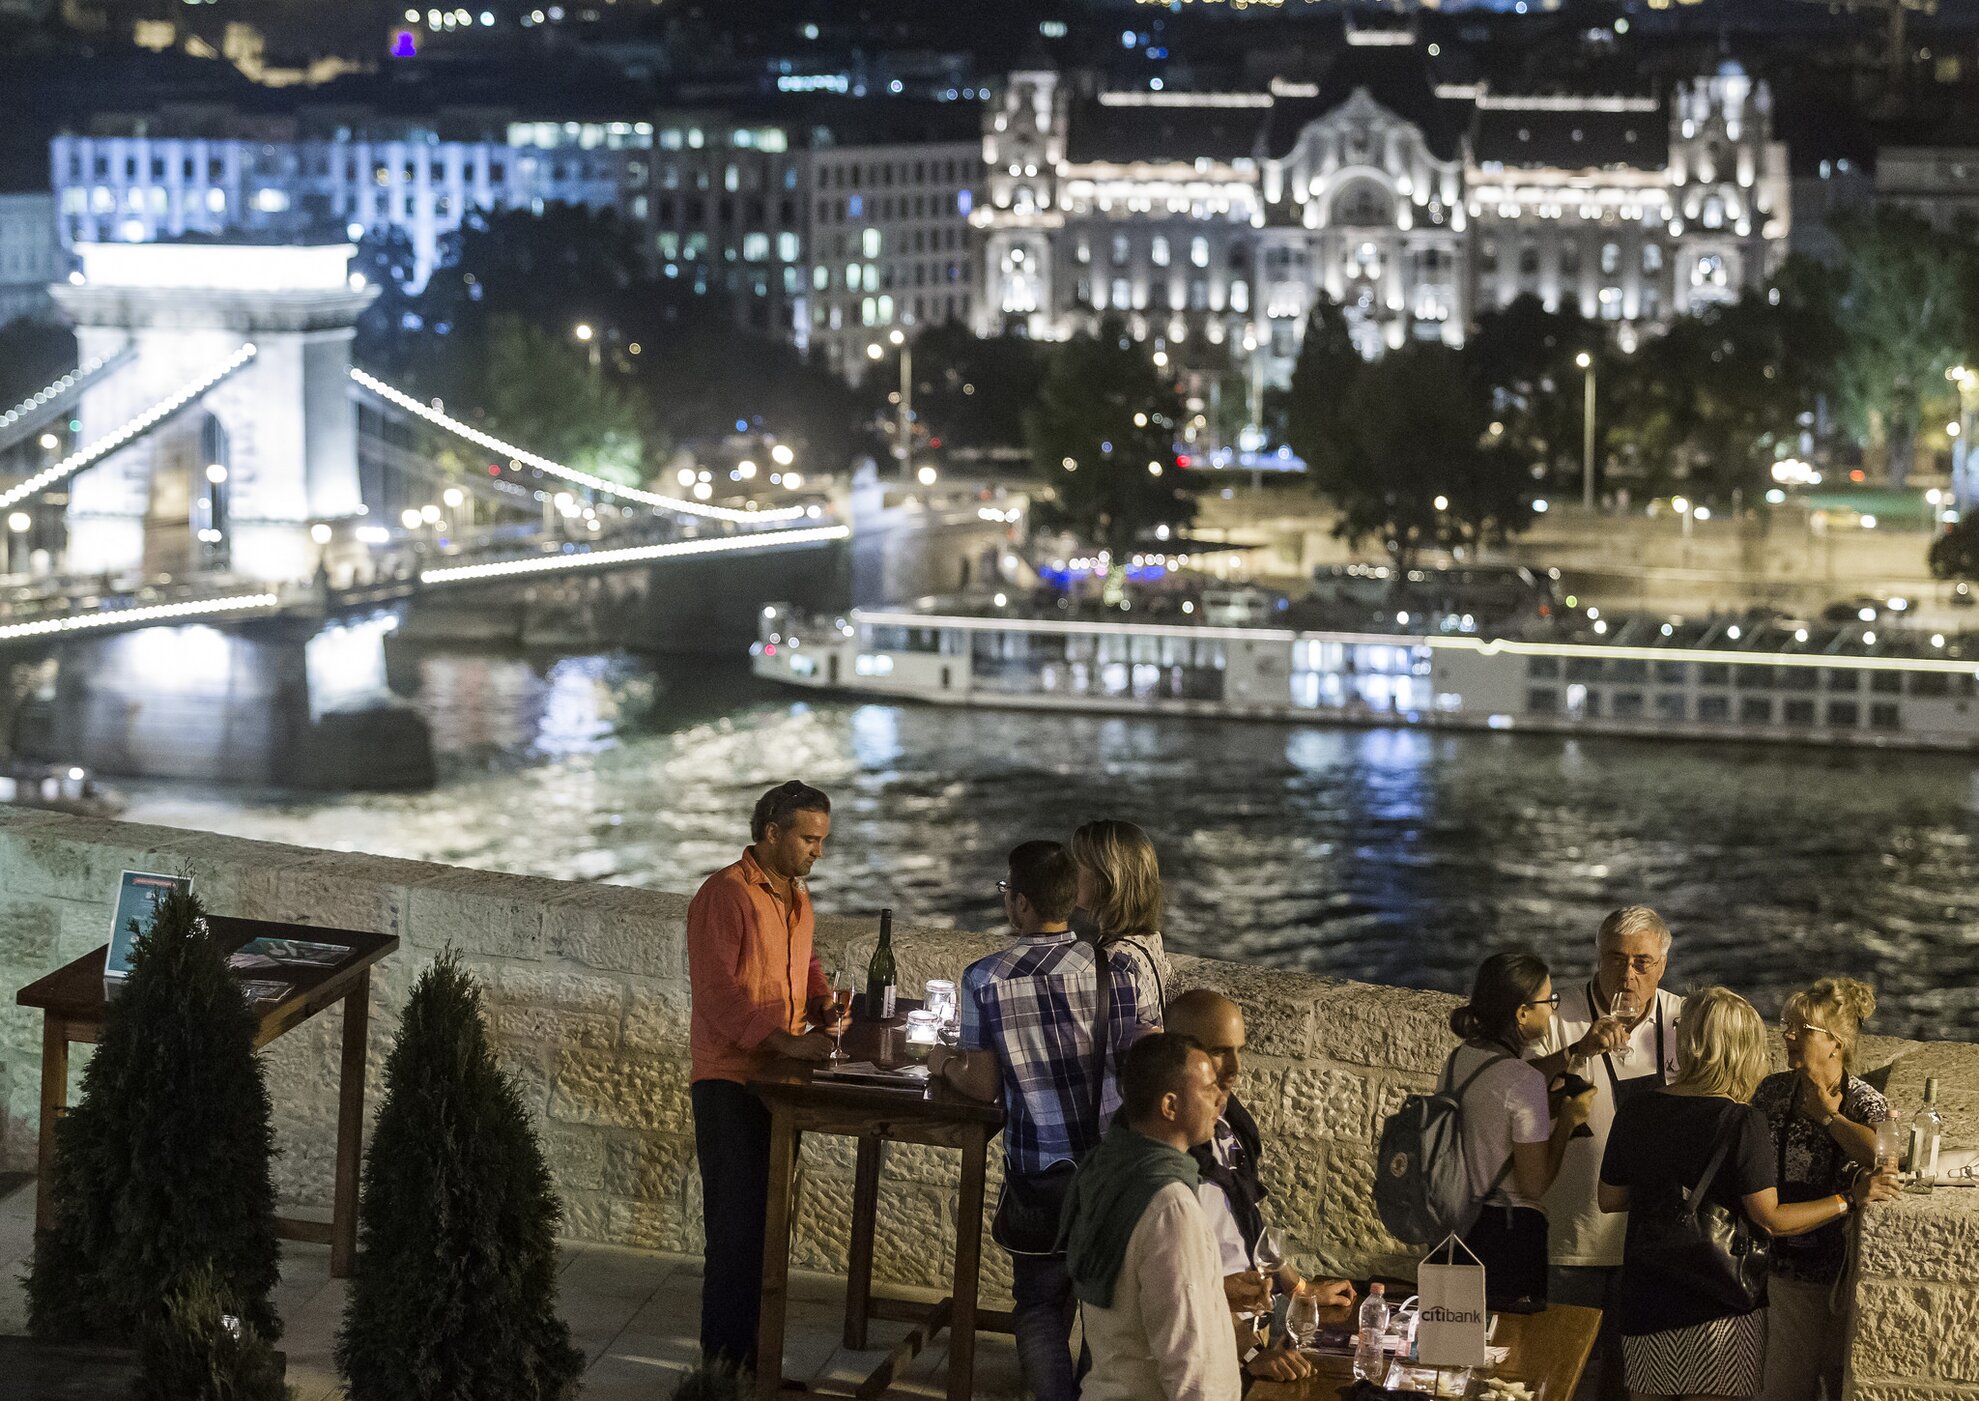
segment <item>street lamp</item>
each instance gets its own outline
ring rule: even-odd
[[[595,330],[589,323],[580,322],[574,328],[573,334],[579,342],[587,347],[590,370],[595,374],[601,369],[601,360],[599,339]]]
[[[1595,509],[1595,455],[1596,371],[1593,356],[1584,350],[1576,356],[1576,365],[1584,371],[1584,442],[1583,497],[1584,509],[1591,514]]]
[[[27,512],[15,511],[7,517],[7,526],[9,531],[8,570],[9,574],[20,572],[18,557],[20,547],[26,544],[26,532],[32,527],[32,518]]]
[[[898,427],[900,462],[903,481],[913,475],[912,460],[912,356],[911,347],[902,329],[894,328],[887,339],[900,351],[900,391]],[[931,467],[921,480],[923,485],[933,485],[933,473]]]
[[[1680,515],[1682,519],[1682,536],[1686,539],[1691,537],[1694,508],[1692,501],[1683,496],[1672,497],[1672,506]]]

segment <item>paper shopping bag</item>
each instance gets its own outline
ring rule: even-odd
[[[1417,1290],[1420,1308],[1418,1319],[1418,1356],[1421,1363],[1438,1366],[1478,1367],[1486,1364],[1487,1323],[1485,1271],[1477,1256],[1452,1233],[1419,1263]]]

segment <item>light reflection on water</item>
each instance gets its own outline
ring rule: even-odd
[[[1592,931],[1608,908],[1637,899],[1659,907],[1678,932],[1672,983],[1730,982],[1771,1012],[1788,986],[1826,971],[1870,976],[1885,997],[1873,1031],[1979,1039],[1979,887],[1970,878],[1979,822],[1979,763],[1964,757],[1843,752],[975,711],[796,698],[704,662],[669,664],[659,674],[625,659],[580,656],[538,666],[504,656],[451,653],[412,659],[447,778],[435,793],[259,798],[155,785],[133,792],[132,818],[517,872],[688,890],[745,843],[748,809],[764,787],[799,774],[833,793],[834,835],[812,883],[824,908],[853,914],[893,905],[905,920],[990,928],[999,919],[995,884],[1008,846],[1106,813],[1134,818],[1156,835],[1169,887],[1169,946],[1340,976],[1458,989],[1490,947],[1530,944],[1568,976],[1586,972]]]

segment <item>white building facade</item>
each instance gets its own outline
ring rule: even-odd
[[[47,288],[58,277],[62,256],[57,236],[54,197],[46,192],[32,193],[0,193],[0,325],[21,316],[39,316],[53,311]]]
[[[986,199],[974,217],[982,239],[976,326],[984,334],[1010,328],[1056,340],[1119,315],[1135,335],[1189,355],[1191,341],[1254,352],[1266,378],[1281,384],[1289,374],[1307,313],[1322,294],[1341,304],[1366,355],[1419,338],[1461,344],[1469,321],[1524,294],[1613,323],[1620,340],[1760,284],[1786,254],[1791,190],[1784,146],[1772,139],[1770,92],[1730,63],[1663,98],[1515,96],[1433,81],[1425,55],[1384,35],[1376,48],[1351,48],[1322,83],[1274,82],[1262,93],[1095,92],[1053,72],[1014,72],[985,112]]]

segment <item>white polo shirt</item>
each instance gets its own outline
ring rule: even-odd
[[[1577,1071],[1594,1085],[1595,1092],[1589,1121],[1592,1137],[1570,1139],[1556,1180],[1543,1200],[1549,1223],[1549,1253],[1555,1265],[1615,1267],[1620,1265],[1628,1215],[1601,1212],[1597,1198],[1600,1166],[1615,1114],[1617,1084],[1646,1080],[1633,1090],[1638,1093],[1658,1083],[1657,1070],[1661,1065],[1664,1083],[1675,1077],[1677,1065],[1676,1025],[1684,999],[1660,988],[1655,1005],[1633,1031],[1626,1060],[1607,1055],[1594,1057]],[[1599,1016],[1592,979],[1559,986],[1562,999],[1547,1035],[1527,1052],[1533,1060],[1552,1055],[1583,1039]]]

